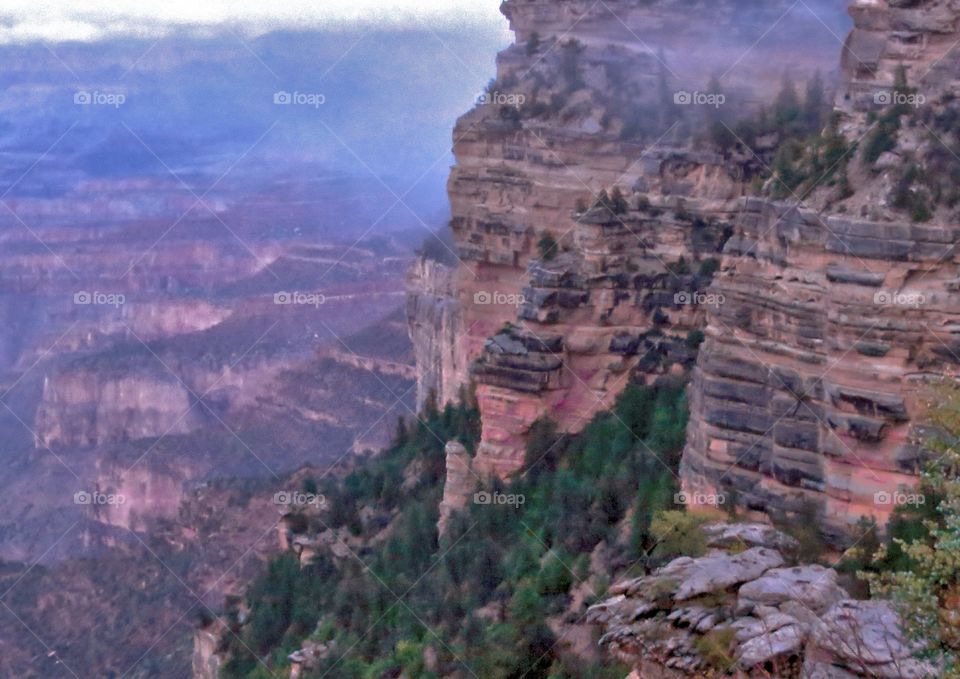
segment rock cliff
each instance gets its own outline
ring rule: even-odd
[[[796,38],[777,39],[778,24],[803,21],[776,3],[736,8],[727,3],[621,2],[602,7],[573,2],[505,2],[503,6],[518,41],[498,56],[497,76],[477,107],[460,120],[453,136],[457,162],[449,181],[454,238],[461,261],[428,308],[456,308],[461,338],[444,323],[430,327],[430,314],[412,313],[425,382],[447,399],[463,384],[475,385],[484,434],[473,464],[474,473],[506,476],[522,468],[526,436],[535,420],[547,415],[565,431],[575,431],[611,402],[628,380],[692,368],[691,419],[681,475],[689,497],[728,495],[748,510],[789,512],[815,504],[827,535],[840,544],[861,515],[885,521],[894,505],[877,501],[878,494],[913,484],[920,452],[913,444],[918,396],[928,378],[953,372],[960,307],[954,301],[956,214],[949,187],[932,178],[954,171],[944,156],[957,106],[949,99],[957,9],[950,2],[855,2],[849,11],[856,24],[843,51],[835,40],[847,27],[816,25],[801,32],[828,61],[800,60],[795,78],[815,68],[840,69],[834,135],[843,150],[823,175],[796,190],[769,166],[777,141],[738,137],[724,150],[704,138],[704,130],[752,112],[775,93],[785,63],[797,53]],[[717,81],[702,65],[713,58],[722,64],[740,42],[756,44]],[[721,85],[727,107],[722,115],[690,104]],[[831,172],[844,167],[840,189]],[[700,49],[696,61],[686,56],[694,44]]]
[[[856,25],[846,40],[841,59],[846,78],[840,103],[861,110],[873,109],[877,93],[892,93],[897,70],[902,67],[906,68],[911,82],[923,92],[930,94],[948,91],[957,84],[960,60],[954,49],[960,30],[960,4],[952,0],[923,0],[915,2],[899,0],[854,0],[849,8]]]
[[[455,400],[464,369],[457,361],[464,359],[458,350],[462,332],[462,317],[454,286],[454,268],[428,257],[419,257],[409,272],[407,280],[407,316],[410,335],[415,353],[417,389],[417,412],[421,411],[432,393],[440,404]]]
[[[788,3],[759,4],[741,21],[734,3],[702,3],[695,21],[688,2],[618,2],[598,5],[585,2],[506,2],[503,7],[517,42],[498,56],[497,76],[474,109],[459,121],[453,135],[456,160],[449,182],[453,232],[461,263],[439,284],[439,269],[421,264],[412,274],[411,326],[421,368],[421,383],[446,400],[456,395],[460,385],[475,383],[485,424],[478,469],[506,475],[521,464],[524,435],[535,418],[549,412],[566,429],[574,430],[611,402],[646,352],[676,345],[687,329],[703,324],[694,308],[678,313],[672,297],[707,283],[696,268],[717,253],[729,231],[730,214],[743,190],[741,178],[717,155],[691,152],[685,141],[701,120],[699,113],[683,113],[683,93],[705,87],[710,75],[708,54],[732,59],[740,42],[755,41],[790,8]],[[779,69],[770,67],[771,43],[765,42],[740,58],[728,81],[746,110],[759,99],[750,86],[780,78]],[[614,190],[633,195],[623,214],[588,210],[600,190]],[[676,323],[663,319],[663,306],[675,306]],[[548,238],[557,239],[556,255],[543,249]],[[800,68],[824,66],[800,56]],[[456,308],[457,323],[438,317]],[[700,59],[689,58],[694,44],[701,50]],[[702,201],[697,214],[685,201]],[[520,336],[506,326],[517,322]],[[778,48],[791,50],[789,37]]]

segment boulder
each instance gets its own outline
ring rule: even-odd
[[[796,655],[801,652],[806,637],[800,626],[795,624],[784,626],[772,631],[764,633],[747,641],[741,645],[737,657],[737,665],[743,669],[748,669],[785,656]]]
[[[780,553],[770,549],[761,547],[753,547],[742,553],[734,554],[723,552],[716,552],[690,562],[670,575],[679,576],[679,584],[673,595],[674,601],[683,601],[701,595],[725,590],[729,587],[753,580],[769,570],[782,565],[784,561]]]
[[[737,607],[738,612],[748,612],[758,605],[777,606],[786,602],[795,602],[810,609],[814,614],[821,615],[840,600],[846,598],[847,594],[837,583],[837,571],[817,565],[805,565],[789,568],[779,568],[771,569],[755,580],[745,584],[739,589]]]
[[[706,525],[702,528],[707,537],[707,545],[711,547],[725,549],[740,547],[763,547],[786,553],[794,552],[799,549],[799,543],[793,538],[766,524],[760,523],[727,523],[719,522]]]

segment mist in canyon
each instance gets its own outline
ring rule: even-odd
[[[503,3],[298,3],[272,8],[244,2],[162,8],[102,0],[84,9],[0,1],[0,472],[0,677],[156,677],[477,676],[444,644],[337,636],[334,628],[380,623],[363,587],[384,563],[421,551],[423,578],[451,551],[457,560],[420,585],[448,596],[538,562],[532,597],[558,596],[535,622],[520,593],[493,582],[476,611],[456,600],[436,629],[521,631],[530,676],[548,676],[536,652],[558,646],[575,659],[549,676],[616,676],[634,657],[603,660],[581,618],[609,587],[597,571],[634,575],[623,545],[637,546],[645,503],[614,497],[624,483],[647,483],[652,498],[715,492],[713,455],[763,459],[735,479],[737,496],[753,515],[808,508],[798,496],[822,501],[824,534],[840,536],[857,488],[831,491],[819,447],[827,435],[809,434],[828,407],[817,404],[776,432],[760,411],[784,406],[780,384],[750,385],[776,375],[796,399],[833,398],[828,424],[872,462],[906,439],[907,405],[850,380],[827,394],[802,369],[817,360],[825,322],[793,319],[818,303],[805,285],[816,276],[863,282],[878,271],[852,273],[818,252],[791,268],[785,263],[815,227],[812,217],[759,204],[788,160],[765,125],[812,91],[818,96],[803,135],[847,134],[863,121],[835,121],[832,109],[853,111],[869,88],[841,68],[853,55],[878,82],[893,68],[848,37],[885,23],[853,20],[847,1],[509,0]],[[631,445],[663,444],[675,481],[625,455],[618,473],[589,481],[589,521],[529,534],[537,539],[471,560],[453,550],[466,515],[525,477],[534,450],[557,476],[582,474],[583,460],[622,443],[606,414],[631,419]],[[839,181],[820,211],[862,218],[877,201]],[[710,309],[674,301],[718,290],[742,306]],[[728,324],[753,342],[733,360],[720,349]],[[843,252],[868,259],[882,246],[861,246],[844,221]],[[864,357],[896,342],[886,336],[851,342]],[[756,280],[770,298],[759,312],[741,287]],[[753,348],[783,361],[759,378]],[[414,589],[422,582],[399,566],[390,586]],[[883,471],[885,484],[914,478],[904,464]],[[557,554],[577,561],[572,586]],[[369,665],[349,664],[352,640]],[[337,585],[335,604],[319,588],[325,580]],[[587,551],[600,515],[612,517]],[[515,677],[498,665],[479,676]]]

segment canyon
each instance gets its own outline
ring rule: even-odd
[[[5,512],[0,515],[0,658],[1,676],[188,676],[196,612],[222,608],[276,551],[275,528],[283,513],[274,498],[297,472],[339,476],[361,457],[388,444],[400,418],[416,409],[414,357],[404,314],[404,278],[417,249],[447,217],[443,192],[449,126],[480,83],[437,81],[437,73],[475,57],[454,58],[435,42],[430,73],[420,68],[426,40],[414,32],[331,32],[305,27],[238,40],[230,31],[174,32],[158,40],[136,37],[58,44],[11,42],[0,47],[6,66],[0,84],[6,101],[0,127],[4,191],[0,201],[0,447]],[[297,87],[326,93],[331,107],[277,106],[274,94]],[[82,95],[123,92],[120,106],[100,106]],[[482,31],[464,39],[494,46],[499,43]],[[359,96],[358,78],[370,86]]]
[[[452,130],[453,165],[447,182],[452,240],[415,253],[423,222],[369,207],[404,202],[387,184],[338,175],[303,181],[318,169],[311,162],[249,195],[251,174],[218,188],[202,216],[179,186],[152,176],[145,184],[110,178],[55,196],[20,195],[0,221],[0,316],[12,330],[0,335],[0,424],[7,433],[1,489],[13,510],[0,525],[0,583],[11,596],[0,615],[0,673],[28,677],[60,676],[65,666],[91,667],[104,676],[217,676],[227,661],[276,662],[295,679],[331,658],[336,629],[374,609],[371,576],[393,594],[366,558],[421,566],[422,578],[395,581],[409,592],[440,562],[424,543],[436,537],[443,563],[419,603],[473,587],[471,566],[494,581],[471,621],[501,632],[524,599],[504,584],[569,598],[531,628],[583,660],[601,661],[586,623],[602,627],[601,647],[645,679],[709,676],[703,646],[718,632],[736,639],[736,676],[759,676],[782,661],[796,677],[929,676],[899,633],[885,647],[874,638],[901,625],[891,608],[852,597],[832,569],[800,562],[800,544],[767,524],[802,523],[837,552],[859,543],[864,518],[883,528],[896,508],[889,495],[915,485],[927,452],[920,441],[930,385],[960,365],[957,257],[960,160],[954,156],[960,3],[950,0],[791,3],[682,0],[506,0],[502,6],[515,40],[497,55],[495,79]],[[638,577],[629,559],[639,505],[612,501],[621,486],[594,489],[602,500],[580,506],[570,450],[598,463],[596,451],[642,447],[672,475],[674,470],[619,417],[624,396],[643,400],[651,413],[685,427],[674,502],[699,517],[722,508],[751,524],[707,523],[706,554],[672,558]],[[544,540],[527,526],[521,553],[497,562],[497,516],[479,556],[454,553],[477,495],[554,473],[573,530]],[[307,612],[254,651],[242,647],[249,622],[275,604],[258,576],[294,591],[304,573],[335,586],[336,611]],[[402,638],[394,651],[433,671],[443,650]],[[277,498],[315,495],[320,482],[333,483],[332,502],[303,508]],[[128,220],[128,201],[148,203],[158,219]],[[574,576],[563,588],[544,576],[554,559]],[[97,621],[96,644],[63,610]],[[866,659],[835,639],[846,631],[869,648]],[[510,582],[501,570],[523,571],[527,560],[537,582]],[[59,641],[53,651],[28,632],[45,629]],[[86,224],[101,193],[108,219]],[[465,598],[438,602],[442,613],[456,616]],[[169,216],[187,227],[166,238]],[[384,236],[370,233],[384,218],[392,225]],[[72,204],[83,218],[62,226]],[[554,550],[576,558],[575,574]],[[143,610],[151,622],[129,632]],[[612,516],[601,534],[592,521]]]
[[[453,130],[454,164],[448,182],[454,257],[423,255],[408,269],[406,319],[415,360],[418,421],[400,426],[391,446],[329,492],[346,505],[291,509],[280,524],[280,554],[221,620],[207,621],[194,635],[196,679],[255,676],[262,666],[293,678],[355,673],[462,677],[475,672],[464,656],[491,676],[590,676],[671,679],[706,676],[834,678],[939,676],[944,667],[920,659],[896,605],[869,596],[856,564],[885,568],[874,551],[898,509],[895,499],[916,486],[929,453],[924,415],[935,383],[956,374],[960,309],[955,300],[960,161],[952,151],[960,108],[954,97],[958,5],[947,0],[834,3],[654,1],[506,0],[501,7],[516,41],[497,55],[496,77]],[[306,624],[271,607],[279,590],[292,610],[314,605]],[[263,626],[279,618],[277,638],[264,640]],[[271,651],[257,655],[231,637]]]

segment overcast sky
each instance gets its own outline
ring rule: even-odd
[[[144,37],[158,37],[176,28],[207,31],[225,23],[253,34],[279,28],[347,27],[362,24],[384,27],[416,27],[428,23],[434,30],[474,27],[478,24],[507,27],[498,10],[499,0],[53,0],[0,0],[0,43],[34,41],[94,40],[117,35],[138,35]]]

